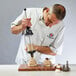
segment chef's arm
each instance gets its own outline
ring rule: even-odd
[[[36,46],[37,51],[41,53],[51,55],[55,56],[57,54],[53,52],[50,47],[46,46]]]
[[[18,34],[26,29],[26,27],[30,27],[31,25],[31,21],[30,23],[31,18],[25,18],[27,19],[22,19],[20,23],[18,25],[14,26],[11,28],[11,32],[14,34]]]
[[[56,55],[61,55],[62,52],[63,42],[64,29],[65,28],[62,28],[54,41],[51,46],[47,47],[49,46],[36,46],[37,48],[36,49],[40,52],[46,54],[55,56]]]
[[[37,46],[37,50],[42,53],[52,55],[61,55],[62,51],[63,43],[64,31],[64,29],[66,28],[62,27],[58,34],[56,38],[52,44],[52,45],[48,47],[49,46]]]
[[[23,25],[18,25],[20,26],[15,26],[11,28],[11,32],[14,34],[18,34],[24,30],[25,29],[21,26]]]

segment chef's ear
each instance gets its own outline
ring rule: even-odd
[[[46,12],[49,12],[49,8],[48,9],[47,7]]]

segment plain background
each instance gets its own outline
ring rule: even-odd
[[[18,48],[20,41],[21,34],[17,35],[15,35],[11,34],[10,27],[11,27],[10,24],[14,19],[15,21],[15,18],[21,14],[23,9],[27,7],[37,7],[52,6],[54,4],[58,3],[64,5],[67,11],[66,16],[64,20],[64,24],[66,29],[65,28],[64,41],[64,46],[63,51],[61,56],[57,56],[56,59],[58,64],[59,63],[64,64],[66,60],[68,60],[70,64],[76,64],[76,58],[75,60],[76,56],[76,0],[0,0],[0,64],[15,64],[15,59],[18,49]]]

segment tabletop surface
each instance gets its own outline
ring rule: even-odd
[[[62,71],[58,73],[54,71],[18,71],[19,65],[0,65],[0,76],[48,76],[46,75],[51,76],[76,76],[76,65],[70,65],[71,71],[67,72],[64,72]]]

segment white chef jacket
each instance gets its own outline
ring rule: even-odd
[[[25,11],[23,10],[22,14],[18,17],[17,17],[15,21],[11,23],[11,28],[18,25],[23,18],[26,18],[27,15],[27,18],[31,18],[31,25],[32,23],[31,29],[33,33],[33,35],[29,38],[31,39],[31,43],[36,45],[43,46],[47,46],[51,48],[49,49],[53,49],[51,50],[57,54],[57,55],[61,55],[62,51],[63,39],[64,27],[62,22],[59,23],[51,27],[45,25],[44,21],[42,19],[43,15],[42,11],[44,10],[41,8],[27,8],[27,10]],[[15,60],[17,64],[23,64],[27,63],[30,58],[30,54],[27,53],[25,47],[26,49],[26,44],[27,44],[29,43],[28,36],[22,35],[21,40],[19,47],[18,54],[17,52],[16,60]],[[45,58],[49,58],[52,63],[55,63],[55,56],[44,54],[40,53],[36,51],[34,55],[34,57],[37,62],[37,63],[41,63],[43,62]],[[25,31],[26,33],[26,30]]]

